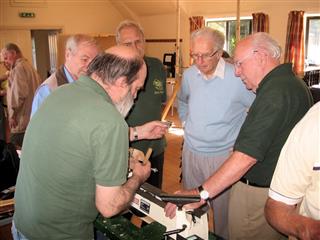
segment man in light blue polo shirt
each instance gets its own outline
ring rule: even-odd
[[[45,80],[37,90],[32,103],[32,108],[31,117],[36,112],[43,102],[51,93],[54,90],[61,85],[71,83],[78,79],[81,75],[85,73],[89,64],[96,55],[98,54],[99,50],[98,46],[95,40],[91,37],[87,35],[80,34],[76,34],[68,38],[66,43],[65,52],[65,64],[58,68],[56,72],[52,74],[49,78]]]
[[[185,189],[192,189],[199,186],[220,167],[231,154],[235,140],[246,117],[249,108],[254,98],[254,94],[247,90],[245,86],[239,78],[235,77],[233,65],[225,61],[222,57],[225,38],[221,32],[208,28],[203,28],[192,33],[191,38],[191,57],[193,58],[194,64],[184,72],[180,91],[178,95],[178,110],[180,118],[183,123],[185,128],[184,135],[184,143],[182,157],[182,175],[183,185]],[[215,233],[223,238],[228,239],[228,212],[229,190],[226,191],[210,201],[211,205],[214,209],[214,225]]]

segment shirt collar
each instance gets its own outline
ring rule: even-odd
[[[64,72],[66,76],[68,82],[71,83],[75,81],[75,78],[74,80],[72,76],[65,66],[64,65]]]
[[[201,73],[201,72],[197,67],[198,73],[198,74],[202,75],[202,77],[206,80],[214,79],[216,77],[223,79],[224,78],[225,68],[225,62],[223,58],[221,57],[218,62],[214,73],[208,78],[208,77]]]

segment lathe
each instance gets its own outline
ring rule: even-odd
[[[100,215],[95,222],[95,227],[111,239],[123,239],[127,240],[150,239],[154,240],[159,239],[195,240],[199,239],[208,240],[221,240],[222,238],[208,232],[208,219],[206,211],[208,210],[208,206],[204,206],[201,208],[191,211],[185,211],[182,207],[186,204],[200,201],[200,196],[170,195],[163,192],[159,189],[145,182],[140,188],[135,195],[131,205],[131,211],[136,215],[149,224],[139,229],[128,220],[121,216],[110,218],[104,218]],[[165,216],[164,208],[167,202],[171,202],[177,205],[176,217],[172,219]]]

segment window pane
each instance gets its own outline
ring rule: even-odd
[[[320,59],[319,55],[320,51],[320,18],[310,18],[306,21],[309,21],[309,32],[305,34],[308,34],[307,51],[307,59],[306,64],[311,66],[320,65]]]
[[[227,51],[230,55],[233,55],[234,50],[236,42],[236,21],[229,21],[229,27],[227,36],[227,40],[228,44]]]
[[[224,21],[209,21],[207,22],[207,26],[220,31],[224,33],[226,37],[226,39],[225,50],[231,55],[233,55],[234,50],[236,42],[236,20],[228,20]],[[245,37],[250,34],[251,34],[252,28],[252,21],[251,19],[248,19],[244,20],[240,20],[240,37],[241,39]]]

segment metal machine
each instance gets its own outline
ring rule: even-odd
[[[169,236],[173,239],[201,239],[208,240],[208,220],[206,210],[201,208],[193,211],[185,211],[182,207],[186,204],[200,201],[200,196],[171,195],[165,194],[159,189],[145,182],[140,188],[135,195],[131,206],[138,211],[137,215],[140,213],[143,220],[149,223],[155,221],[166,227],[166,232],[162,235]],[[176,217],[172,219],[165,216],[164,208],[167,201],[177,205]]]

